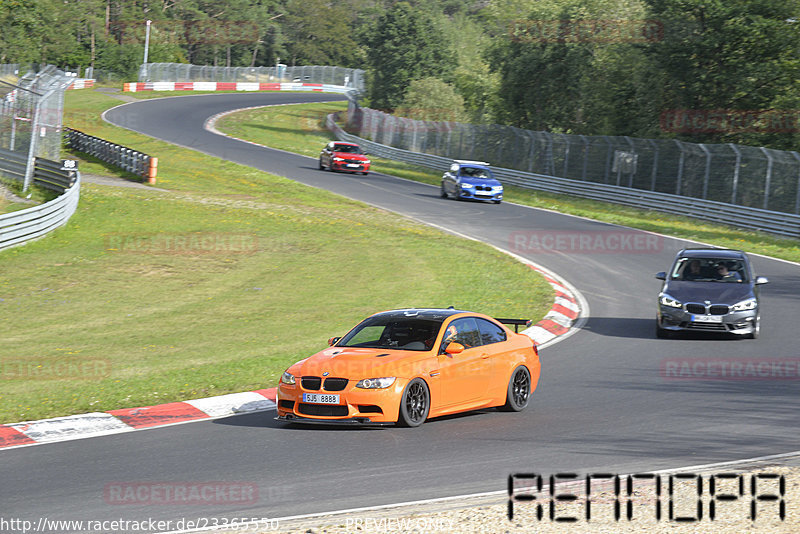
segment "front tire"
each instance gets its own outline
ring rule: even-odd
[[[756,320],[754,324],[753,331],[750,333],[745,335],[746,340],[747,339],[757,339],[760,335],[760,316],[756,318]]]
[[[414,378],[406,387],[401,398],[398,422],[398,426],[413,427],[417,427],[424,423],[427,418],[430,407],[430,394],[426,383],[421,378]]]
[[[325,168],[322,162],[322,158],[319,158],[319,170],[324,170]]]
[[[440,194],[441,198],[445,199],[449,198],[449,196],[446,191],[444,185],[445,184],[442,184],[440,190]]]
[[[518,412],[526,408],[529,402],[531,390],[531,380],[530,373],[526,367],[520,365],[514,370],[509,381],[507,392],[507,399],[505,405],[500,408],[504,411]]]
[[[670,331],[660,327],[659,317],[656,318],[655,333],[657,338],[662,339],[668,338],[670,335]]]

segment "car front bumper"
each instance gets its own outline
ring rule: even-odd
[[[331,161],[331,168],[336,171],[359,172],[369,172],[370,168],[370,163],[355,163],[341,162]]]
[[[737,334],[750,334],[755,331],[758,315],[758,309],[730,313],[722,315],[696,314],[689,313],[685,310],[659,305],[658,320],[659,327],[665,330],[676,331],[715,332]]]
[[[288,422],[334,424],[394,424],[398,419],[400,402],[407,380],[398,378],[390,387],[383,389],[363,389],[355,387],[357,380],[350,380],[347,387],[340,391],[329,391],[304,389],[300,383],[300,378],[295,385],[279,384],[276,401],[278,414],[276,419]],[[326,404],[308,403],[303,401],[303,393],[320,394],[331,394],[339,396],[339,404]]]
[[[503,192],[494,193],[490,192],[484,192],[461,189],[460,194],[460,198],[463,199],[490,200],[495,201],[499,201],[503,199]]]

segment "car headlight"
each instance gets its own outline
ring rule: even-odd
[[[338,157],[334,157],[333,160],[334,161],[340,162],[345,161],[344,158]]]
[[[504,188],[503,187],[502,185],[498,186],[493,186],[492,188],[494,192],[502,192]]]
[[[461,186],[462,189],[469,189],[474,187],[473,184],[466,183],[462,183]]]
[[[365,389],[384,389],[390,387],[395,381],[397,377],[384,377],[382,378],[372,378],[360,380],[355,387]]]
[[[371,164],[371,160],[367,159],[368,160],[364,160],[363,163],[364,164]]]
[[[757,307],[757,302],[755,298],[751,298],[746,300],[742,301],[731,306],[731,311],[743,311],[752,310]]]
[[[287,372],[284,372],[281,378],[281,382],[285,384],[291,385],[295,384],[295,376]]]
[[[662,305],[675,308],[682,308],[682,303],[674,298],[667,294],[660,294],[659,301]]]

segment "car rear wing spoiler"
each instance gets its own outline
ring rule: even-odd
[[[525,326],[526,328],[530,326],[532,322],[531,320],[519,319],[495,318],[498,322],[509,325],[514,325],[515,333],[518,333],[518,326]]]

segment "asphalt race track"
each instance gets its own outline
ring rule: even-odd
[[[797,380],[683,380],[665,377],[661,365],[674,358],[798,358],[796,316],[800,306],[800,266],[754,256],[756,272],[771,279],[762,290],[762,332],[759,340],[720,339],[698,336],[658,340],[654,334],[655,300],[659,285],[653,274],[666,268],[684,241],[645,234],[656,249],[615,254],[600,250],[540,253],[522,248],[515,252],[562,275],[584,294],[592,312],[582,331],[542,352],[542,377],[530,407],[522,413],[478,412],[432,421],[416,429],[344,429],[285,427],[274,421],[272,411],[129,433],[0,451],[4,483],[0,492],[0,509],[28,519],[120,519],[219,517],[279,517],[505,489],[510,473],[607,472],[636,473],[800,450],[800,398]],[[114,108],[105,115],[110,122],[213,155],[255,167],[474,237],[507,250],[514,247],[516,236],[551,236],[561,232],[592,236],[611,231],[630,240],[637,231],[506,203],[500,205],[440,200],[438,188],[374,173],[365,176],[318,171],[316,160],[228,139],[203,130],[204,121],[214,114],[242,107],[337,99],[332,95],[280,93],[203,95],[143,101]],[[113,505],[104,500],[104,488],[113,483],[199,482],[225,481],[258,485],[258,498],[246,503],[211,506]],[[341,331],[320,334],[319,347]],[[458,304],[420,302],[420,306]],[[408,302],[414,302],[413,288],[409,288]]]

